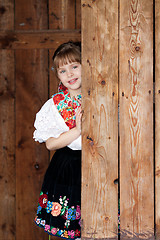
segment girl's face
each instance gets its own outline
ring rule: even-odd
[[[81,93],[81,64],[77,62],[74,62],[70,63],[60,66],[59,67],[57,70],[58,77],[64,86],[67,87],[69,92],[71,96],[75,96]]]

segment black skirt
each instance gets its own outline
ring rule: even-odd
[[[81,237],[81,150],[73,150],[67,147],[61,149],[57,150],[52,159],[46,172],[40,195],[38,204],[37,215],[35,221],[38,226],[43,227],[46,232],[54,236],[57,236],[68,239],[73,239]]]

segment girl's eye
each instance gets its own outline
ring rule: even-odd
[[[72,69],[75,69],[79,67],[76,65],[72,67],[74,68]]]
[[[58,72],[61,74],[65,73],[65,70],[62,70]]]

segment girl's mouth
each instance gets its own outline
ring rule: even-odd
[[[73,84],[79,79],[75,78],[73,79],[67,82],[71,85]]]

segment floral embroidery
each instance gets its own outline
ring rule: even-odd
[[[56,94],[54,97],[54,102],[57,106],[60,102],[61,101],[65,99],[65,98],[63,94],[59,93],[60,94]]]
[[[68,231],[68,235],[72,238],[74,238],[75,233],[74,230],[70,230],[72,231]]]
[[[47,225],[46,223],[45,227],[45,231],[51,230],[50,229],[50,225]]]
[[[45,194],[41,194],[43,195],[40,195],[39,199],[39,203],[42,208],[46,208],[48,199],[48,196]]]
[[[80,219],[81,215],[81,210],[79,205],[77,205],[76,212],[76,219]]]
[[[57,228],[52,228],[51,233],[54,235],[56,235],[57,232]]]
[[[45,220],[41,220],[40,224],[43,226],[45,226]]]
[[[53,217],[57,217],[60,216],[66,220],[64,223],[64,230],[49,225],[45,223],[47,222],[41,218],[38,217],[38,215],[35,219],[36,224],[43,227],[45,231],[54,236],[57,236],[69,239],[73,239],[76,237],[80,237],[80,233],[79,229],[73,230],[67,230],[71,223],[71,221],[75,220],[79,220],[78,222],[80,226],[81,209],[80,211],[80,205],[70,207],[69,209],[68,205],[69,199],[65,196],[60,196],[59,200],[59,204],[58,202],[54,202],[48,201],[48,197],[47,194],[43,194],[43,192],[41,192],[39,199],[39,205],[37,210],[37,214],[40,213],[41,213],[42,208],[46,210],[47,213],[51,213]]]
[[[48,201],[47,203],[47,207],[46,210],[48,214],[52,209],[53,205],[53,202]]]
[[[57,216],[60,215],[62,206],[58,203],[57,202],[53,202],[52,210],[51,213],[53,216]]]
[[[38,215],[41,211],[42,207],[40,206],[39,205],[37,209],[37,213]]]
[[[67,90],[61,91],[58,93],[53,95],[52,97],[55,105],[60,114],[63,118],[66,124],[69,128],[70,129],[74,127],[75,127],[76,121],[75,122],[76,117],[75,115],[77,110],[80,106],[81,105],[80,101],[81,99],[81,95],[79,95],[75,97],[71,98],[69,93],[68,90],[69,89],[65,89]]]

